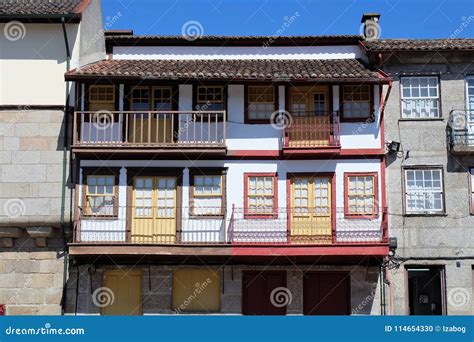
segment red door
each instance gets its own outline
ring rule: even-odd
[[[243,274],[242,291],[243,295],[242,306],[242,313],[245,315],[286,315],[286,306],[281,307],[273,305],[272,302],[271,295],[273,290],[279,287],[286,287],[286,271],[266,271],[262,272],[258,271],[244,271]]]
[[[309,272],[304,274],[303,288],[303,311],[305,315],[350,315],[351,306],[350,299],[350,274],[347,272]]]

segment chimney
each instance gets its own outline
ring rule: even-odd
[[[379,23],[379,19],[381,15],[378,13],[364,13],[361,20],[360,33],[362,37],[366,40],[372,40],[380,38],[381,30]]]

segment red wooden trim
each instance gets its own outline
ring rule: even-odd
[[[89,5],[91,1],[92,0],[83,0],[74,10],[74,12],[78,14],[82,14],[82,13]]]
[[[335,245],[324,246],[319,245],[303,246],[265,246],[261,247],[253,246],[232,246],[232,256],[353,256],[357,255],[362,256],[387,256],[389,251],[388,245],[384,244],[374,245],[376,244],[365,244],[355,245],[351,244],[345,245]]]
[[[345,172],[344,175],[344,217],[349,219],[376,218],[379,216],[379,207],[378,202],[379,204],[378,174],[377,172]],[[369,214],[365,215],[361,215],[349,213],[348,208],[348,178],[355,176],[374,176],[374,208],[375,212],[371,215]]]
[[[229,150],[227,153],[228,156],[237,157],[278,157],[280,154],[280,150]]]
[[[340,151],[340,155],[344,156],[357,155],[375,155],[379,156],[381,155],[385,155],[385,149],[373,148],[370,148],[366,149],[341,149]]]
[[[384,120],[384,110],[385,106],[383,94],[383,85],[379,85],[379,115],[380,129],[379,127],[380,132],[380,136],[381,144],[380,149],[385,151],[385,141]]]
[[[386,170],[386,162],[384,157],[381,161],[381,176],[380,174],[381,180],[381,196],[382,208],[386,208],[386,180],[385,176]]]
[[[287,242],[291,242],[291,211],[292,201],[291,180],[291,174],[287,174],[286,184],[287,200],[286,202],[287,206]]]
[[[244,218],[253,218],[257,219],[262,218],[270,218],[278,216],[278,182],[277,173],[244,173]],[[274,191],[273,208],[273,214],[266,215],[262,215],[258,214],[257,215],[248,213],[248,177],[273,177],[274,186],[273,193]]]

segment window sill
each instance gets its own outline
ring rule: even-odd
[[[439,122],[445,121],[443,117],[439,118],[399,118],[399,122],[402,121],[402,122],[405,121],[441,121]]]
[[[406,213],[402,216],[407,217],[446,217],[449,215],[446,213]]]
[[[116,220],[118,219],[118,215],[110,216],[102,216],[86,215],[82,215],[81,218],[81,220],[87,220],[85,221],[92,220]]]

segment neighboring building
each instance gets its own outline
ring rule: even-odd
[[[393,78],[393,86],[385,110],[385,132],[387,141],[400,142],[400,151],[387,154],[387,192],[390,221],[390,235],[398,239],[398,247],[395,260],[400,266],[389,273],[393,296],[392,300],[393,314],[453,315],[473,313],[474,217],[474,177],[474,65],[474,39],[441,39],[423,40],[390,39],[365,42],[371,61]]]
[[[66,119],[69,104],[73,104],[74,92],[64,80],[64,73],[71,69],[105,57],[105,50],[103,38],[100,1],[92,0],[49,1],[43,0],[29,1],[7,0],[0,3],[0,244],[0,312],[11,315],[24,314],[60,314],[67,257],[66,238],[64,231],[70,230],[70,207],[69,148],[67,139],[71,121]],[[68,105],[68,96],[72,96]]]
[[[379,314],[386,309],[379,289],[384,290],[382,261],[389,253],[385,191],[385,146],[381,108],[390,78],[369,66],[358,36],[258,37],[220,37],[135,36],[129,31],[106,36],[108,59],[71,70],[65,76],[77,88],[72,149],[74,156],[74,237],[69,249],[71,260],[66,312],[84,314],[231,313],[241,314]]]

